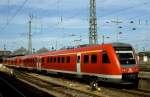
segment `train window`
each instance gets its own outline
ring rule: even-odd
[[[102,57],[102,63],[110,63],[110,61],[108,56],[106,52],[103,52]]]
[[[136,64],[135,59],[133,55],[133,53],[117,53],[120,63],[123,65]]]
[[[63,62],[64,64],[65,59],[63,56],[61,59],[62,64]]]
[[[89,61],[89,55],[84,55],[84,64],[87,64]]]
[[[35,62],[38,62],[38,58],[35,58]]]
[[[34,63],[33,57],[32,59],[32,63]]]
[[[60,57],[58,57],[58,63],[60,63]]]
[[[32,60],[33,64],[34,62],[34,57]]]
[[[132,51],[132,47],[127,47],[129,46],[125,47],[114,47],[115,51]]]
[[[32,57],[30,60],[30,63],[32,63]]]
[[[70,63],[70,58],[71,57],[67,56],[67,63]]]
[[[97,56],[98,55],[95,54],[91,55],[91,63],[97,63]]]
[[[30,61],[32,60],[28,59],[28,63],[32,62]]]
[[[54,63],[56,63],[56,56],[54,59]]]
[[[47,59],[47,63],[49,63],[50,59],[49,61],[49,56]]]
[[[80,56],[77,56],[77,63],[80,63]]]
[[[44,62],[44,58],[42,58],[42,64]]]
[[[51,58],[53,57],[49,58],[49,62],[52,63],[53,62],[53,58]]]

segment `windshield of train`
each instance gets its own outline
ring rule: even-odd
[[[114,47],[115,50],[120,62],[120,64],[125,65],[129,65],[136,64],[135,57],[133,52],[132,47]]]

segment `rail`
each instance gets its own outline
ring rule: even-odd
[[[145,65],[140,65],[139,69],[140,67],[140,71],[145,71],[150,72],[150,64],[148,65],[149,64]]]
[[[56,96],[57,97],[105,97],[104,95],[96,94],[95,95],[92,91],[90,92],[85,91],[77,89],[64,85],[57,83],[53,81],[54,82],[50,81],[47,81],[36,77],[24,72],[18,72],[16,77],[22,81],[23,81],[37,88],[39,88],[43,90],[44,91],[46,91],[52,95]]]

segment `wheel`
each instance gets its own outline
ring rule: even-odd
[[[92,89],[92,90],[96,90],[98,86],[98,82],[96,81],[92,81],[91,80],[90,85]]]
[[[11,69],[10,74],[11,77],[16,77],[14,69]]]

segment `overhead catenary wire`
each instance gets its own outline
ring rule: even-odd
[[[130,6],[126,8],[120,9],[116,11],[114,11],[111,13],[105,15],[99,16],[97,17],[102,18],[107,17],[113,15],[121,13],[123,13],[125,11],[130,10],[134,8],[143,6],[144,5],[149,5],[150,4],[149,0],[148,2],[143,2],[139,1],[142,2],[134,5],[135,6]],[[127,17],[128,21],[130,21],[136,18],[134,15],[133,17],[129,18],[128,19]],[[142,17],[140,16],[142,15],[138,16],[136,17]],[[122,14],[122,15],[123,15],[124,14]],[[144,16],[144,15],[143,14],[143,16]],[[99,26],[98,27],[99,29]]]
[[[102,18],[103,18],[113,15],[121,13],[123,13],[125,11],[130,10],[134,8],[143,6],[144,5],[149,5],[150,3],[150,1],[148,1],[144,2],[140,1],[141,3],[136,4],[132,6],[126,7],[128,8],[123,8],[116,11],[114,11],[111,13],[105,15],[99,16],[97,17]],[[134,21],[136,17],[135,16],[134,16],[130,18],[126,18],[129,19],[125,22],[129,21],[128,22],[133,20],[134,18]],[[98,27],[99,29],[101,25],[99,25]],[[142,17],[140,16],[142,15],[138,16],[137,17]],[[138,21],[140,21],[139,19]],[[122,15],[123,15],[124,14],[122,14]],[[144,15],[143,14],[143,16],[144,16]],[[139,23],[140,25],[140,22]],[[147,23],[148,23],[148,22],[147,21]]]
[[[28,1],[29,0],[25,0],[21,5],[16,11],[15,14],[14,14],[9,18],[7,23],[0,29],[0,30],[2,33],[11,22],[18,14],[22,9]]]
[[[126,8],[121,8],[123,9],[116,10],[110,13],[105,15],[99,16],[97,16],[102,18],[103,16],[103,18],[109,16],[120,13],[123,13],[125,11],[130,10],[134,8],[139,7],[141,6],[150,4],[150,1],[146,2],[144,2],[133,5]]]
[[[62,20],[64,19],[62,18],[67,18],[67,21],[71,20],[76,17],[78,16],[78,17],[82,14],[84,13],[82,12],[89,12],[84,10],[88,10],[88,6],[85,7],[81,9],[81,10],[74,14],[68,17],[64,17],[62,16],[62,12],[58,12],[60,15],[60,21],[67,22]],[[60,4],[61,3],[60,0],[58,0],[58,4],[59,2],[58,6],[59,8],[57,9],[62,11],[62,7],[61,9]],[[109,0],[101,0],[101,3],[103,3]],[[62,23],[60,22],[55,25],[56,26],[57,26]],[[72,12],[76,11],[76,9],[72,11]],[[99,0],[99,2],[100,2],[100,1]],[[61,5],[61,6],[62,6],[63,5]]]
[[[148,12],[148,15],[144,15],[146,14],[142,15],[134,16],[127,19],[136,19],[134,18],[138,19],[136,18],[140,19],[145,17],[150,16]],[[150,2],[145,2],[144,1],[145,5],[149,5],[150,3]],[[144,3],[140,0],[138,0],[142,3]],[[141,6],[140,5],[140,7],[141,7]],[[139,22],[139,24],[140,24],[140,23]]]
[[[60,0],[56,0],[55,4],[56,3],[57,5],[58,3],[57,1],[59,1],[59,5],[58,11],[59,9],[58,16],[59,16],[57,22],[56,20],[56,24],[50,27],[49,29],[52,31],[57,29],[60,30],[59,27],[61,26],[62,27],[63,26],[63,28],[68,27],[63,25],[63,24],[64,24],[73,19],[73,18],[80,17],[81,17],[81,15],[87,12],[88,11],[86,11],[82,9],[77,12],[73,11],[70,13],[75,13],[75,14],[67,16],[64,15],[62,11],[63,11],[62,6],[61,7],[62,3],[61,5],[60,2],[63,2]],[[124,13],[122,12],[130,10],[132,11],[133,8],[134,10],[134,8],[143,6],[145,2],[140,3],[140,4],[139,3],[135,5],[129,6],[131,7],[121,9],[114,13],[115,12],[109,13],[107,14],[107,12],[104,16],[105,18],[105,15],[109,16],[112,15],[119,14],[124,15]],[[9,24],[5,26],[3,30],[5,30],[7,26],[11,23],[13,19],[11,21],[9,18],[8,22]],[[52,2],[52,6],[55,7],[53,6],[58,7],[53,3],[55,2]],[[102,0],[105,1],[110,1],[108,0]],[[147,3],[149,2],[147,2],[146,5],[149,5]],[[141,4],[141,6],[136,6],[139,5]],[[97,0],[98,2],[100,1],[98,0]],[[14,19],[16,17],[15,15]],[[67,29],[66,30],[67,32]]]

